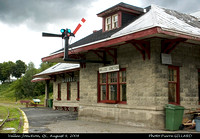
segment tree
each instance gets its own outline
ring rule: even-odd
[[[17,59],[16,64],[12,73],[13,76],[17,78],[20,78],[23,73],[25,73],[27,65],[26,67],[26,65],[23,61],[19,60],[18,61]]]
[[[1,74],[0,72],[0,79],[4,84],[5,80],[9,80],[10,82],[10,75],[13,73],[14,69],[15,63],[11,62],[13,61],[7,61],[9,62],[5,62],[1,63],[0,70]]]
[[[4,79],[4,77],[2,73],[3,65],[4,64],[0,63],[0,81],[3,82],[5,82],[3,81],[7,79]]]
[[[37,73],[37,69],[35,68],[34,63],[30,62],[27,67],[27,69],[24,76],[23,76],[22,80],[23,90],[24,96],[34,96],[34,93],[35,83],[33,83],[31,82],[33,75],[35,75]]]

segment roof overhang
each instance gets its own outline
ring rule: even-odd
[[[144,13],[144,11],[140,11],[125,7],[121,6],[122,5],[118,5],[112,8],[110,8],[102,12],[97,14],[98,17],[104,17],[109,15],[115,12],[119,11],[123,11],[138,15],[140,15]]]
[[[50,80],[50,78],[35,78],[30,81],[32,82],[39,82],[43,81]]]
[[[121,44],[121,43],[136,39],[140,40],[141,39],[146,39],[154,37],[173,38],[185,38],[193,43],[195,43],[200,44],[200,38],[199,36],[195,36],[190,34],[186,34],[181,32],[176,32],[172,30],[168,30],[164,28],[158,27],[153,27],[147,29],[135,32],[128,34],[123,35],[113,38],[112,37],[94,42],[79,46],[75,47],[74,47],[70,50],[69,51],[69,55],[87,52],[87,51],[91,50],[95,50],[100,48],[109,47],[115,45]],[[42,60],[44,62],[48,61],[49,62],[64,62],[63,58],[64,56],[64,52],[60,52],[46,57],[43,57]]]
[[[48,73],[42,74],[37,75],[37,74],[32,77],[36,78],[49,78],[49,76],[55,75],[59,74],[72,72],[77,71],[81,70],[79,69],[81,68],[76,68],[72,69],[69,69],[61,71]]]

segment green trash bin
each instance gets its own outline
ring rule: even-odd
[[[48,107],[52,108],[53,106],[53,99],[48,99]]]
[[[171,104],[167,104],[165,108],[166,112],[166,129],[171,131],[178,130],[179,130],[179,128],[182,123],[183,115],[184,111],[184,107]]]

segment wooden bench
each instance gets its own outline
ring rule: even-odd
[[[78,112],[78,107],[76,106],[72,107],[74,106],[54,106],[55,108],[55,110],[61,110],[66,111],[70,111],[70,108],[74,108],[74,112]]]
[[[28,107],[28,106],[31,101],[27,100],[20,100],[20,102],[23,106],[24,103],[26,103],[26,107]]]

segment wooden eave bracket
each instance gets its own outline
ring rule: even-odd
[[[103,61],[105,60],[105,53],[103,51],[97,50],[90,50],[87,52],[92,52],[96,55]]]
[[[113,58],[113,61],[116,65],[117,63],[117,48],[101,48],[105,50],[105,52]]]
[[[144,61],[146,57],[145,55],[147,55],[148,59],[150,59],[150,42],[149,41],[135,40],[130,40],[132,41],[128,41],[127,43],[131,43],[141,54],[143,58]]]
[[[169,54],[175,49],[178,44],[187,40],[188,39],[182,38],[177,38],[175,39],[171,39],[163,40],[161,44],[161,52],[164,53]]]
[[[117,49],[115,48],[102,48],[98,50],[89,50],[92,52],[97,55],[100,59],[103,59],[101,60],[106,62],[106,54],[110,55],[112,58],[115,64],[117,64]]]
[[[74,72],[69,73],[71,72],[67,73],[66,74],[73,78],[74,76]]]

